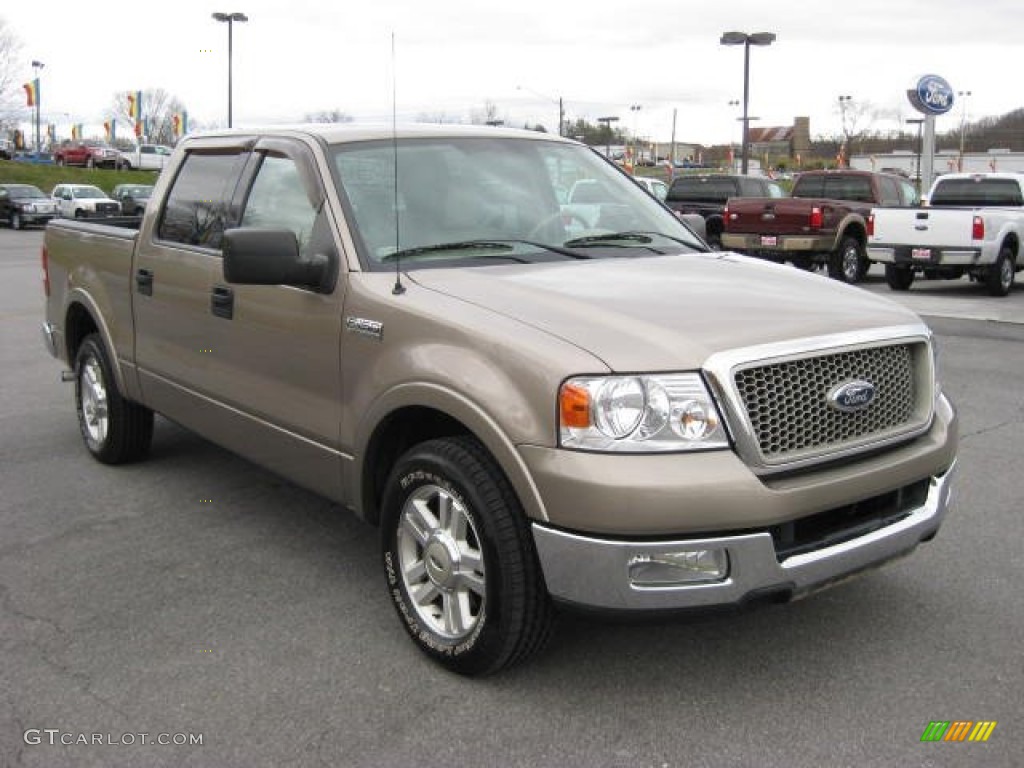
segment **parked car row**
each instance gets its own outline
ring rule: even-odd
[[[52,159],[55,164],[61,166],[71,166],[96,167],[120,169],[162,170],[172,152],[172,147],[156,144],[141,144],[129,151],[118,150],[102,142],[91,140],[66,140],[52,150]]]
[[[48,196],[34,185],[20,184],[0,184],[0,220],[13,229],[20,229],[29,225],[44,225],[56,217],[77,218],[98,218],[122,215],[141,216],[149,200],[153,185],[124,184],[116,186],[110,196],[97,186],[84,184],[57,184]]]

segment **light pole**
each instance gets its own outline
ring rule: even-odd
[[[965,136],[967,117],[967,100],[973,93],[969,90],[966,91],[958,91],[957,96],[963,99],[962,103],[962,107],[960,131],[960,142],[958,164],[958,171],[963,172],[963,167],[965,148]]]
[[[232,68],[233,46],[233,23],[238,22],[248,22],[248,18],[244,13],[236,12],[227,13],[219,12],[212,13],[212,18],[219,22],[226,22],[228,27],[228,127],[231,128],[233,124],[232,105]]]
[[[35,140],[36,158],[38,159],[41,152],[41,129],[40,125],[41,117],[41,95],[40,72],[46,65],[40,61],[34,60],[30,63],[34,70],[35,90]]]
[[[744,45],[744,78],[743,101],[743,116],[742,159],[741,174],[746,175],[748,171],[748,162],[749,120],[748,114],[749,96],[749,54],[751,45],[768,46],[776,40],[776,34],[768,32],[748,33],[733,31],[723,33],[720,39],[720,44],[729,46]]]
[[[730,173],[734,173],[737,171],[735,153],[734,153],[730,147],[730,168],[729,169]],[[733,107],[739,107],[741,104],[740,100],[736,99],[728,101],[728,106]],[[731,131],[730,134],[730,146],[732,146],[731,137]],[[738,121],[743,119],[741,118],[737,118]],[[741,142],[742,140],[742,130],[741,132]]]
[[[616,116],[597,117],[597,122],[605,124],[606,138],[606,158],[611,161],[610,152],[611,131],[610,124],[619,120],[620,119]]]
[[[553,103],[558,103],[558,136],[564,136],[564,106],[562,97],[554,98],[531,89],[524,86],[518,85],[516,90],[523,90],[545,99]]]
[[[921,167],[922,145],[922,127],[926,118],[908,118],[904,121],[909,124],[916,124],[918,130],[917,145],[915,153],[916,157],[916,174],[915,183],[917,187],[919,195],[921,194]]]
[[[847,128],[846,109],[852,97],[848,95],[839,95],[838,100],[841,118],[841,132],[843,137],[840,149],[840,156],[841,158],[840,167],[842,167],[844,161],[848,167],[847,155],[850,151],[849,142],[849,134]]]
[[[629,108],[633,116],[632,122],[633,124],[633,166],[634,172],[639,163],[638,148],[638,142],[637,119],[639,111],[642,109],[642,105],[638,104],[632,104]]]

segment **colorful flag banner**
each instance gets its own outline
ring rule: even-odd
[[[173,130],[175,137],[180,137],[186,134],[188,130],[188,119],[187,112],[184,111],[179,113],[175,113],[172,118],[173,124]]]
[[[129,116],[136,119],[140,119],[142,116],[142,91],[137,91],[135,92],[129,92],[127,96],[128,104],[128,110]]]
[[[56,143],[56,125],[51,123],[47,127],[47,135],[50,143]]]
[[[112,119],[104,122],[104,128],[106,140],[109,142],[113,142],[116,138],[116,121]]]
[[[84,132],[82,123],[72,125],[71,132],[71,136],[72,140],[82,140]]]
[[[134,132],[136,137],[140,139],[143,135],[144,129],[144,125],[142,120],[138,119],[135,121]]]
[[[39,106],[40,90],[39,78],[36,79],[22,86],[26,93],[27,103],[28,108],[29,107]]]

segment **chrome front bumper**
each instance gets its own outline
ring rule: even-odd
[[[585,607],[621,611],[650,611],[737,605],[755,596],[778,592],[795,597],[907,554],[937,531],[951,502],[951,487],[956,468],[955,462],[943,475],[932,478],[925,502],[898,522],[851,540],[778,561],[771,535],[767,532],[709,538],[692,538],[656,541],[629,541],[593,538],[533,524],[534,538],[549,593],[556,600]],[[638,557],[724,548],[728,554],[729,568],[725,579],[713,583],[651,587],[634,585],[629,578],[629,564]]]

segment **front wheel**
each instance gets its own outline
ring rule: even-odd
[[[551,608],[525,516],[507,479],[481,444],[468,436],[430,440],[410,449],[396,464],[384,490],[382,527],[385,571],[390,595],[403,625],[419,649],[452,671],[467,675],[486,675],[522,661],[542,647],[550,631]]]
[[[867,273],[869,265],[860,241],[851,236],[845,236],[841,240],[839,248],[830,255],[828,261],[828,273],[831,278],[850,284],[854,284],[860,281]]]
[[[1015,270],[1014,256],[1010,248],[1004,246],[1000,250],[995,263],[989,267],[986,276],[986,286],[990,295],[998,297],[1004,297],[1009,294],[1014,282]]]
[[[96,459],[107,464],[126,463],[144,458],[150,447],[153,432],[154,416],[152,410],[124,398],[118,390],[110,362],[99,334],[91,334],[83,340],[75,359],[75,387],[76,407],[81,433],[87,448]]]
[[[907,291],[911,286],[915,277],[914,271],[910,268],[887,264],[885,267],[885,274],[886,282],[892,290],[899,291]]]

